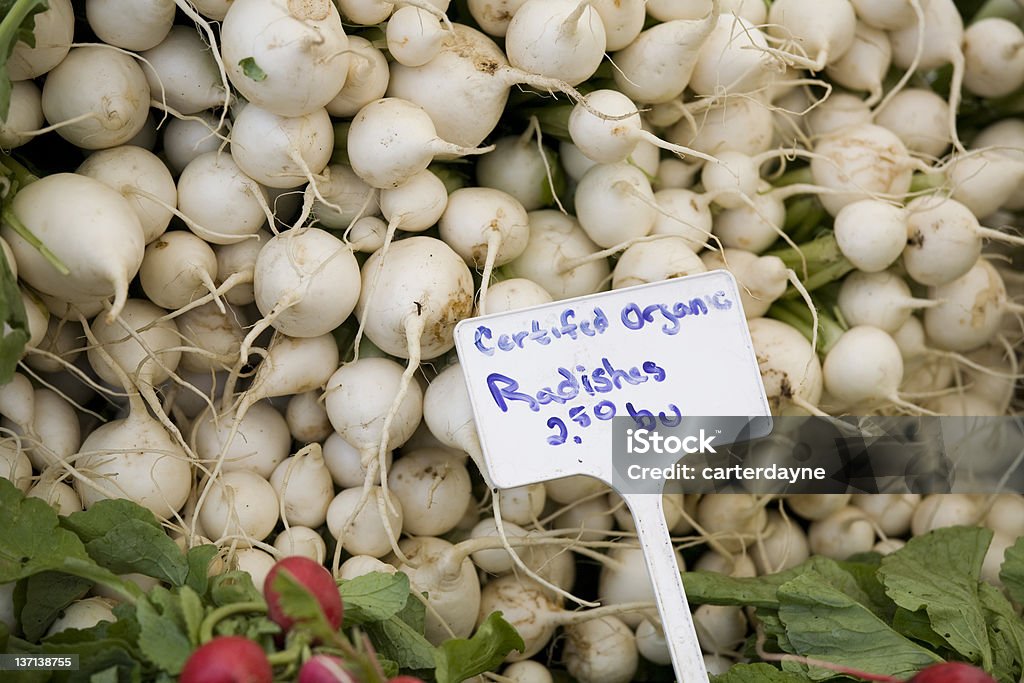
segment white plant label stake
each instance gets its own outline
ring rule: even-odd
[[[735,280],[724,270],[577,298],[510,312],[463,320],[456,328],[455,339],[473,405],[482,450],[492,483],[504,489],[573,475],[589,475],[613,486],[612,426],[615,416],[648,426],[652,417],[671,420],[677,416],[769,416],[770,412]],[[628,493],[622,494],[631,510],[656,595],[677,678],[682,683],[705,683],[708,679],[665,519],[661,495]]]

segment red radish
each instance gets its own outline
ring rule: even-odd
[[[263,589],[265,598],[268,604],[268,617],[287,631],[294,625],[295,621],[286,615],[280,604],[279,596],[273,586],[274,581],[280,571],[286,571],[299,583],[312,593],[320,604],[327,621],[334,630],[341,626],[343,614],[343,606],[337,586],[330,572],[322,565],[304,556],[289,556],[277,562],[267,575]]]
[[[956,662],[946,662],[927,667],[910,679],[908,683],[997,683],[995,679],[980,669],[968,664]]]
[[[262,648],[252,640],[238,636],[221,636],[213,639],[194,651],[185,664],[180,676],[180,683],[271,683],[273,679],[272,668]]]
[[[296,683],[360,683],[359,677],[354,674],[343,659],[335,656],[325,655],[314,655],[303,664],[299,672]]]

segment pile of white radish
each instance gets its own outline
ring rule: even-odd
[[[526,641],[488,680],[550,683],[557,668],[583,683],[628,683],[642,666],[669,668],[671,658],[631,518],[616,493],[583,476],[502,491],[491,490],[452,334],[459,320],[716,269],[735,275],[773,415],[1018,415],[1024,280],[1019,269],[1024,186],[1024,21],[1021,3],[990,1],[977,16],[962,16],[953,0],[301,0],[54,1],[26,21],[34,46],[12,33],[24,1],[0,23],[0,44],[13,43],[0,82],[0,309],[6,311],[0,366],[15,368],[0,386],[0,476],[67,515],[109,498],[129,498],[153,511],[181,546],[216,543],[225,568],[243,568],[259,586],[276,557],[306,554],[345,579],[374,571],[404,571],[427,602],[426,637],[433,643],[470,635],[489,613],[499,609]],[[810,557],[892,552],[909,538],[946,525],[984,525],[996,532],[982,576],[998,587],[1001,555],[1024,531],[1024,496],[1005,495],[666,495],[666,516],[690,568],[750,577],[789,569]],[[741,660],[752,626],[742,608],[702,606],[693,615],[709,672]],[[53,628],[113,617],[107,597],[89,597]],[[0,585],[0,619],[10,621],[11,586]]]

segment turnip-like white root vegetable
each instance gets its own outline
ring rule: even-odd
[[[436,156],[446,154],[460,156],[490,152],[494,147],[476,148],[464,147],[444,140],[440,137],[430,116],[424,108],[410,101],[394,97],[388,97],[370,103],[361,109],[352,122],[347,140],[349,160],[355,173],[371,186],[382,189],[399,187],[410,180],[414,175],[426,169]]]
[[[864,199],[846,205],[836,214],[833,229],[837,245],[845,257],[858,269],[866,273],[877,273],[885,270],[897,260],[907,246],[907,215],[902,209],[882,201],[871,199]]]
[[[263,586],[267,576],[278,560],[269,553],[258,548],[248,547],[241,547],[234,551],[232,564],[235,569],[249,574],[254,586]]]
[[[950,84],[948,119],[949,132],[956,150],[964,151],[956,131],[956,116],[959,106],[965,67],[965,61],[962,46],[964,38],[963,20],[953,0],[930,0],[920,3],[921,15],[905,26],[892,31],[889,35],[893,53],[893,64],[900,69],[910,69],[913,65],[924,70],[930,70],[952,63],[953,71]]]
[[[238,361],[240,346],[245,335],[243,327],[248,322],[244,315],[228,304],[223,310],[211,302],[184,312],[175,319],[179,333],[188,346],[183,352],[180,364],[182,368],[190,372],[215,372],[232,366]]]
[[[763,500],[754,495],[738,494],[727,496],[704,496],[697,507],[697,520],[707,535],[709,542],[713,548],[734,553],[742,550],[753,542],[765,529],[767,518]]]
[[[24,494],[32,487],[32,464],[26,453],[21,446],[21,440],[13,436],[4,435],[0,440],[0,477],[9,481]]]
[[[91,150],[108,148],[127,143],[144,127],[148,119],[150,102],[150,90],[142,69],[133,58],[111,48],[86,46],[75,48],[48,74],[42,89],[41,105],[46,119],[59,135],[78,147]]]
[[[253,238],[234,241],[227,245],[214,246],[218,264],[218,274],[230,274],[218,283],[218,292],[222,292],[225,300],[232,305],[243,306],[253,303],[255,299],[253,283],[256,260],[262,247],[272,236],[265,230],[258,230]]]
[[[397,63],[412,67],[421,66],[435,57],[440,51],[445,29],[437,16],[423,9],[409,5],[404,5],[396,9],[389,18],[386,27],[385,33],[388,51]]]
[[[852,494],[794,494],[786,497],[786,506],[805,520],[816,521],[824,518],[848,506]]]
[[[215,244],[231,244],[244,240],[257,232],[267,219],[267,192],[254,180],[244,173],[231,156],[212,151],[196,157],[183,170],[177,184],[178,206],[182,216],[190,230],[206,241]]]
[[[41,93],[37,85],[32,80],[14,81],[11,87],[9,109],[7,115],[0,123],[0,149],[10,150],[25,144],[35,136],[31,133],[44,125],[44,117],[41,104]]]
[[[890,31],[904,28],[914,23],[916,18],[911,0],[851,0],[859,19],[871,26],[884,30]]]
[[[578,85],[592,76],[600,64],[607,49],[606,31],[600,16],[587,0],[528,0],[515,11],[506,31],[505,43],[509,61],[513,66],[526,72],[563,80],[570,85]]]
[[[763,574],[775,573],[800,565],[809,558],[810,552],[807,536],[803,529],[790,518],[785,517],[773,510],[768,510],[764,532],[758,537],[750,551],[759,572]]]
[[[861,199],[902,197],[909,191],[916,162],[910,156],[903,142],[889,130],[873,124],[865,124],[839,131],[820,140],[816,146],[811,161],[812,176],[816,185],[826,188],[831,192],[819,194],[819,199],[830,214],[835,215],[846,205]]]
[[[253,405],[236,425],[231,412],[216,417],[208,409],[193,422],[190,444],[200,460],[207,464],[218,463],[221,472],[252,471],[265,478],[269,478],[277,466],[288,456],[291,440],[286,421],[277,410],[265,400]]]
[[[129,299],[115,321],[97,317],[89,327],[96,341],[89,349],[87,354],[92,368],[101,379],[116,386],[123,383],[120,374],[110,365],[110,358],[126,374],[130,382],[124,389],[147,387],[151,390],[170,376],[177,367],[181,357],[180,340],[176,324],[173,320],[158,321],[165,313],[159,307],[144,299]]]
[[[611,529],[615,526],[616,518],[609,508],[609,500],[603,497],[583,498],[564,507],[564,511],[558,514],[552,521],[552,525],[556,528],[574,530],[574,537],[584,542],[603,540]],[[533,520],[528,520],[523,524],[527,524]]]
[[[935,529],[953,526],[973,526],[977,524],[982,516],[982,512],[973,498],[964,494],[932,494],[924,497],[915,507],[911,523],[911,533],[916,537],[927,533]]]
[[[907,205],[908,237],[907,246],[903,254],[903,264],[911,278],[922,284],[936,286],[947,284],[967,273],[976,263],[980,254],[983,238],[1014,244],[1024,243],[1021,238],[979,225],[978,220],[968,207],[958,201],[939,196],[924,196],[913,200]]]
[[[329,333],[347,319],[354,309],[360,290],[359,267],[351,248],[329,232],[316,228],[298,228],[283,232],[269,240],[261,250],[255,264],[254,281],[255,303],[265,318],[254,326],[247,337],[249,343],[269,324],[282,333],[294,337],[316,337]]]
[[[452,637],[467,637],[473,631],[480,606],[480,583],[473,564],[466,554],[459,552],[456,546],[439,538],[426,536],[403,540],[399,545],[406,559],[401,561],[394,557],[390,558],[390,563],[409,576],[411,587],[419,593],[426,593],[430,608],[426,615],[425,637],[433,643],[438,644]]]
[[[767,151],[772,145],[774,129],[772,109],[755,96],[727,98],[721,103],[687,117],[677,123],[668,130],[666,139],[675,144],[689,147],[705,154],[716,155],[722,151],[731,150],[753,155]]]
[[[839,310],[847,324],[851,326],[868,325],[881,329],[891,334],[896,332],[918,308],[926,308],[938,305],[938,301],[913,297],[909,286],[903,278],[890,271],[871,273],[856,271],[846,277],[840,287],[837,301]]]
[[[951,140],[948,124],[949,116],[948,103],[933,91],[926,88],[907,88],[889,98],[884,109],[875,112],[874,119],[875,123],[888,129],[897,135],[910,151],[937,158],[949,147]]]
[[[635,636],[631,629],[617,617],[606,616],[570,626],[565,630],[566,640],[564,655],[566,669],[579,683],[627,683],[633,679],[639,664],[639,658]]]
[[[531,142],[536,128],[530,125],[522,135],[499,138],[495,142],[494,150],[480,157],[475,167],[476,181],[479,186],[497,189],[507,193],[520,202],[527,211],[539,210],[557,200],[555,190],[562,177],[562,168],[552,150],[542,144]]]
[[[221,30],[223,56],[232,85],[251,103],[280,117],[301,117],[315,113],[333,99],[343,87],[349,68],[348,41],[337,8],[328,0],[314,0],[300,3],[283,0],[234,0],[224,18]]]
[[[297,526],[290,526],[277,535],[274,541],[274,548],[285,557],[298,555],[306,557],[320,564],[326,560],[326,545],[319,532],[309,527]]]
[[[350,580],[357,577],[374,572],[379,572],[387,574],[393,574],[397,572],[397,568],[374,557],[366,555],[354,555],[347,560],[340,566],[339,571],[336,576],[341,579]]]
[[[21,373],[15,372],[7,383],[0,385],[0,415],[18,428],[25,429],[29,428],[35,415],[34,398],[34,390],[28,377]]]
[[[617,289],[705,272],[708,268],[694,252],[685,238],[672,235],[663,235],[650,240],[633,244],[623,251],[612,274],[612,288]]]
[[[816,354],[808,341],[798,331],[786,324],[772,319],[760,318],[747,321],[772,413],[777,415],[790,404],[810,412],[817,412],[816,405],[821,397],[823,389],[822,368]]]
[[[515,683],[554,683],[554,678],[548,669],[541,663],[534,660],[526,660],[512,663],[505,667],[501,675],[506,678]]]
[[[354,117],[363,106],[385,96],[390,78],[387,60],[383,53],[362,36],[348,36],[350,57],[348,74],[343,87],[332,100],[324,106],[330,115],[337,117]]]
[[[235,471],[223,473],[214,480],[210,489],[210,494],[197,514],[204,528],[209,531],[215,541],[228,537],[244,546],[254,541],[261,541],[269,536],[278,522],[278,497],[274,487],[265,479],[252,471]]]
[[[56,470],[60,468],[56,468],[43,473],[39,481],[32,486],[26,493],[26,498],[39,498],[46,501],[59,515],[66,516],[83,509],[80,497],[71,486],[58,480],[63,476],[63,472]]]
[[[843,560],[852,555],[870,551],[876,540],[875,527],[869,518],[860,508],[849,506],[841,509],[822,519],[812,522],[808,531],[808,539],[811,552],[838,560]]]
[[[886,401],[915,412],[928,412],[900,398],[898,392],[903,379],[904,368],[902,355],[898,346],[889,334],[883,330],[869,325],[859,325],[849,329],[835,342],[825,359],[822,368],[825,388],[833,398],[847,405],[868,402]]]
[[[335,496],[330,474],[324,462],[321,445],[317,443],[312,443],[298,451],[292,456],[279,463],[268,480],[277,493],[280,504],[280,515],[287,525],[296,524],[313,528],[321,526],[326,520],[328,507]]]
[[[102,622],[114,623],[117,619],[113,612],[114,605],[112,601],[98,596],[75,601],[64,609],[61,614],[50,626],[45,635],[48,637],[70,629],[89,629]]]
[[[53,466],[61,467],[79,449],[81,442],[81,432],[77,414],[72,406],[62,397],[50,389],[40,388],[31,393],[30,406],[32,410],[31,421],[24,424],[16,424],[11,415],[18,415],[16,411],[6,412],[2,425],[5,430],[22,438],[21,445],[34,468],[42,472]],[[18,419],[25,419],[23,414]]]
[[[44,303],[31,291],[23,287],[19,287],[19,292],[26,318],[29,336],[25,344],[26,348],[35,348],[40,344],[45,336],[48,327],[49,313]]]
[[[505,37],[510,21],[516,12],[527,0],[468,0],[467,4],[469,12],[480,28],[490,36],[499,37]]]
[[[360,450],[350,444],[337,432],[332,432],[323,444],[323,453],[324,459],[333,480],[340,489],[362,486],[367,478],[367,464],[362,461]],[[393,459],[390,450],[386,458],[386,466],[389,470]],[[375,449],[376,439],[369,443],[371,447]],[[375,455],[375,450],[371,450],[370,456]]]
[[[209,111],[185,118],[171,118],[164,128],[162,138],[164,154],[168,165],[175,175],[179,175],[192,160],[205,153],[218,150],[222,142],[219,130],[223,130],[218,121],[219,117]]]
[[[289,400],[285,412],[285,417],[290,433],[295,440],[304,443],[323,442],[334,433],[331,425],[322,399],[323,393],[317,389],[293,395]]]
[[[700,606],[694,611],[693,620],[699,643],[702,651],[712,654],[723,654],[734,651],[742,642],[746,635],[748,623],[742,607],[736,606],[723,606],[706,604]]]
[[[471,485],[469,473],[461,459],[445,450],[437,449],[420,449],[405,454],[392,465],[388,474],[389,489],[400,502],[405,515],[403,528],[407,533],[417,536],[440,536],[449,532],[458,524],[471,500]]]
[[[393,497],[390,505],[385,502],[382,490],[379,486],[372,486],[368,497],[374,499],[375,503],[365,504],[363,491],[359,488],[350,488],[339,493],[330,504],[327,514],[327,525],[331,534],[342,548],[352,554],[368,555],[379,558],[383,557],[395,548],[402,529],[403,513],[400,504]]]
[[[994,497],[988,504],[988,510],[984,520],[985,526],[1000,534],[1016,539],[1024,533],[1024,497],[1016,494],[1001,494]]]
[[[610,52],[618,51],[632,44],[642,31],[646,17],[645,10],[646,0],[592,0],[590,4],[597,12],[600,17],[605,29],[606,39],[606,50]]]
[[[231,134],[231,156],[240,169],[251,178],[268,187],[286,189],[298,187],[308,181],[315,183],[314,176],[322,171],[329,162],[334,147],[334,131],[327,112],[323,107],[293,118],[272,113],[253,104],[248,104],[235,118]]]
[[[574,106],[569,118],[568,129],[573,142],[583,154],[594,161],[607,164],[626,161],[642,140],[658,147],[682,155],[689,155],[711,161],[715,158],[689,148],[664,141],[643,128],[640,115],[634,102],[627,96],[615,90],[603,89],[586,94],[584,101],[587,107],[580,103]],[[593,112],[600,112],[605,116],[598,116]]]
[[[121,193],[126,198],[139,219],[143,229],[146,243],[150,243],[166,231],[173,213],[167,206],[174,207],[177,202],[177,191],[174,180],[164,163],[153,153],[140,147],[127,145],[94,152],[77,168],[76,173],[97,179]],[[148,195],[155,196],[157,201],[149,199]]]
[[[32,26],[33,44],[17,39],[6,63],[9,77],[13,81],[32,79],[47,73],[60,63],[67,55],[73,42],[75,25],[73,8],[70,0],[49,0],[47,9],[35,15]]]
[[[529,213],[530,239],[522,255],[505,266],[504,271],[513,276],[529,279],[540,285],[556,300],[593,293],[598,290],[611,274],[606,258],[591,258],[599,249],[575,219],[555,211],[546,210]]]
[[[862,510],[877,524],[880,531],[888,536],[903,536],[910,531],[911,521],[914,511],[922,498],[919,494],[854,494],[851,503]]]
[[[256,372],[249,388],[238,400],[237,417],[243,416],[250,407],[262,399],[289,395],[324,387],[339,364],[339,351],[333,336],[329,333],[312,337],[290,337],[277,332],[272,339]],[[237,363],[228,382],[233,380],[240,368]],[[244,348],[239,363],[244,363],[246,359]]]
[[[712,231],[723,247],[741,249],[755,253],[761,253],[777,241],[781,232],[781,227],[785,220],[786,210],[784,200],[771,190],[771,185],[765,181],[761,181],[758,186],[758,192],[748,198],[750,202],[745,202],[737,207],[723,210],[715,215],[713,219]],[[659,225],[664,222],[660,217],[653,232],[659,233]],[[707,201],[700,202],[710,217],[710,211],[706,207]],[[661,206],[660,197],[665,189],[655,194]],[[711,199],[704,194],[703,198]]]
[[[527,525],[538,519],[544,509],[546,498],[546,490],[543,483],[538,483],[501,490],[502,499],[501,510],[503,517],[514,524]],[[584,540],[599,540],[597,539],[580,539]]]
[[[997,17],[989,17],[972,23],[964,32],[963,47],[965,66],[963,85],[971,92],[981,97],[996,98],[1011,94],[1024,84],[1024,34],[1018,26],[1009,20]]]
[[[89,26],[103,42],[126,50],[137,51],[149,50],[157,45],[167,36],[173,24],[176,8],[173,0],[87,0],[85,10]]]
[[[561,607],[537,584],[510,575],[487,582],[481,593],[478,621],[483,621],[492,611],[501,611],[503,616],[517,631],[524,640],[525,647],[523,653],[513,651],[506,657],[506,661],[518,661],[530,658],[546,646],[554,634],[557,625],[549,616]]]
[[[144,234],[138,218],[127,201],[116,191],[94,179],[74,174],[61,173],[45,177],[24,187],[4,209],[2,235],[11,248],[19,265],[19,277],[35,289],[67,302],[100,300],[112,296],[115,300],[107,318],[112,319],[120,312],[127,297],[127,287],[141,265],[144,249]],[[11,227],[13,222],[19,222],[48,247],[50,253],[68,266],[68,274],[58,273],[50,261]],[[101,250],[94,248],[98,244],[107,245]]]
[[[375,216],[379,214],[379,190],[368,185],[347,166],[339,164],[331,164],[325,168],[322,174],[325,178],[318,182],[318,191],[325,201],[315,200],[312,207],[312,212],[319,224],[327,228],[341,230],[346,229],[357,219],[364,216]]]
[[[708,270],[723,269],[732,272],[740,286],[740,296],[745,318],[751,319],[763,316],[774,301],[784,293],[790,281],[796,279],[796,274],[785,266],[780,258],[772,256],[759,256],[744,250],[727,248],[716,252],[704,252],[700,257]]]
[[[979,259],[967,273],[953,281],[930,289],[930,296],[937,301],[937,305],[927,310],[924,316],[924,326],[930,342],[940,349],[963,352],[978,348],[992,340],[999,330],[1003,314],[1009,310],[1017,311],[1016,304],[1008,303],[1006,288],[998,271],[986,259]]]
[[[856,95],[839,92],[817,101],[811,110],[807,112],[803,124],[809,134],[816,137],[824,137],[862,124],[871,123],[872,119],[872,112],[867,102]]]
[[[540,285],[530,280],[523,278],[511,278],[496,283],[490,288],[488,300],[485,305],[479,307],[478,314],[485,315],[516,310],[552,302],[552,296]]]
[[[820,71],[827,65],[841,58],[854,43],[857,22],[854,9],[848,0],[829,0],[806,4],[793,0],[779,0],[773,3],[769,11],[769,33],[784,41],[792,41],[794,50],[800,50],[799,54],[788,53],[785,59],[795,65],[814,71]]]
[[[645,660],[664,666],[671,665],[671,650],[662,628],[655,625],[650,619],[645,619],[636,627],[635,634],[637,651]]]
[[[947,173],[947,179],[952,188],[952,198],[965,205],[974,215],[983,217],[991,215],[1015,195],[1024,179],[1024,160],[1010,157],[995,150],[978,150],[954,157],[951,161]]]
[[[446,208],[438,223],[440,237],[471,266],[482,268],[479,301],[481,308],[485,305],[493,269],[519,257],[526,248],[529,238],[529,220],[526,209],[513,197],[499,190],[488,188],[460,188],[449,196]]]
[[[974,139],[973,147],[980,150],[990,147],[996,151],[1012,158],[1024,161],[1024,121],[1016,119],[1003,119],[983,129]],[[1018,210],[1024,207],[1024,193],[1019,192],[1005,202],[1004,208],[1011,210]]]
[[[139,273],[141,286],[147,297],[154,303],[164,308],[175,309],[185,306],[198,297],[200,292],[212,292],[216,290],[217,264],[216,255],[208,243],[188,231],[173,231],[164,234],[148,245]]]
[[[577,218],[584,231],[597,245],[606,248],[648,235],[653,228],[658,213],[650,183],[645,173],[635,166],[625,162],[595,165],[583,177],[576,188],[577,206]]]
[[[873,104],[881,98],[883,91],[883,80],[889,69],[891,61],[891,46],[887,35],[884,31],[857,21],[853,42],[841,58],[831,61],[826,67],[825,72],[833,81],[849,89],[869,92],[867,104]]]
[[[613,75],[617,86],[627,97],[638,102],[654,104],[668,102],[680,96],[690,81],[702,51],[702,47],[719,24],[720,4],[718,0],[712,0],[711,7],[704,17],[693,20],[677,20],[660,23],[642,32],[627,46],[615,53],[613,58],[616,68]]]
[[[688,85],[696,94],[707,97],[716,96],[722,92],[738,94],[754,92],[765,86],[773,70],[777,70],[775,60],[771,57],[767,37],[758,27],[738,16],[721,14],[702,39],[695,63],[692,67]]]
[[[225,88],[227,84],[222,80],[220,69],[211,51],[195,28],[180,25],[173,27],[163,40],[156,46],[146,50],[141,56],[144,60],[144,71],[152,94],[160,103],[185,116],[196,114],[204,110],[225,105]]]

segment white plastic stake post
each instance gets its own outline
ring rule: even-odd
[[[663,496],[654,494],[624,494],[624,498],[631,511],[639,542],[643,548],[648,570],[654,589],[665,635],[669,644],[677,683],[707,683],[708,677],[696,633],[664,514]]]

